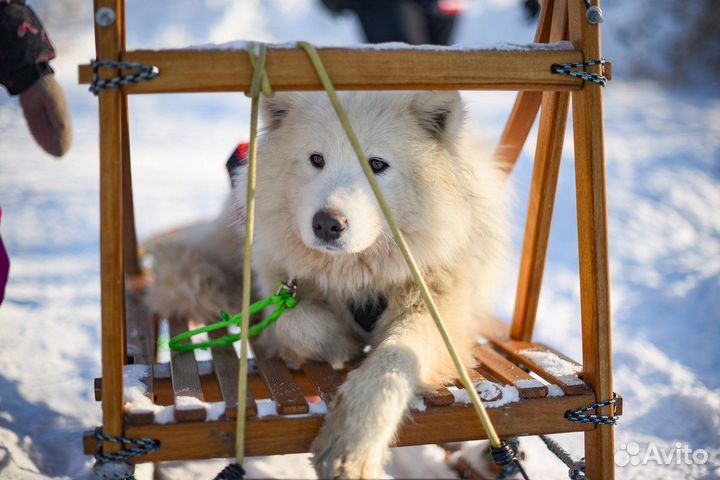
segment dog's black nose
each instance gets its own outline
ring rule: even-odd
[[[333,210],[319,210],[314,216],[312,222],[313,230],[316,237],[325,241],[333,241],[339,239],[347,228],[347,219],[340,212]]]

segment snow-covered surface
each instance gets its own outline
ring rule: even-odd
[[[518,388],[523,389],[536,388],[544,386],[540,381],[533,379],[520,379],[522,380],[517,380],[512,383]]]
[[[615,389],[625,397],[625,410],[616,434],[618,452],[630,442],[672,450],[677,442],[709,451],[711,458],[706,466],[654,465],[617,467],[620,479],[720,478],[720,348],[720,130],[720,99],[710,77],[695,91],[672,90],[641,79],[638,60],[664,66],[652,47],[657,36],[638,36],[628,50],[618,29],[633,17],[654,9],[658,2],[605,0],[605,55],[613,61],[614,79],[605,90],[611,260]],[[57,162],[39,151],[26,130],[16,101],[0,93],[0,203],[3,208],[2,234],[11,255],[11,280],[0,315],[0,477],[11,479],[60,478],[89,479],[92,460],[81,453],[80,432],[100,422],[100,406],[93,400],[92,379],[99,376],[99,335],[97,103],[84,86],[76,85],[77,66],[93,57],[91,2],[84,0],[31,0],[47,25],[60,57],[52,64],[66,92],[74,119],[75,145],[67,157]],[[247,138],[248,102],[239,94],[137,96],[130,99],[136,203],[140,237],[216,213],[228,188],[223,163],[236,143]],[[274,43],[305,39],[319,45],[347,45],[360,40],[353,19],[326,16],[315,0],[177,0],[170,9],[164,2],[128,1],[129,48],[166,48],[251,38]],[[572,137],[567,136],[537,329],[538,339],[575,359],[581,359]],[[459,25],[457,41],[466,45],[532,41],[533,27],[524,21],[516,0],[476,0]],[[385,472],[396,478],[452,478],[439,448],[430,446],[395,449]],[[500,134],[514,98],[512,93],[466,93],[472,123],[493,142]],[[249,478],[296,478],[313,476],[306,454],[248,459]],[[532,478],[566,478],[566,470],[535,437],[521,441],[527,453],[525,464]],[[535,137],[533,133],[514,173],[518,194],[515,251],[519,253]],[[164,464],[162,479],[212,478],[226,460]],[[510,265],[498,313],[511,318],[517,261]],[[581,434],[553,436],[577,457],[583,455]],[[676,19],[668,15],[662,23],[647,22],[669,44],[674,30],[665,27]],[[149,467],[140,467],[137,478],[150,479]]]
[[[405,50],[412,49],[416,50],[450,52],[466,52],[474,50],[501,51],[555,51],[570,50],[574,48],[570,41],[561,41],[547,44],[529,43],[522,44],[518,43],[502,42],[487,44],[463,44],[459,43],[447,46],[435,45],[411,45],[400,42],[390,42],[379,44],[360,44],[343,46],[355,50],[368,51],[391,50]],[[195,50],[246,50],[258,43],[246,40],[235,40],[218,44],[210,43],[186,47]],[[267,48],[276,49],[284,49],[297,48],[297,42],[270,43]],[[315,47],[332,47],[336,44],[323,45],[317,43]]]
[[[577,376],[582,371],[580,366],[562,358],[553,352],[547,351],[542,351],[526,349],[519,352],[520,355],[535,363],[546,372],[569,385],[575,385],[583,383]]]
[[[476,389],[484,405],[489,408],[496,408],[519,400],[519,394],[516,386],[504,385],[484,380],[476,385]],[[449,385],[448,390],[453,394],[455,403],[460,403],[471,404],[470,397],[465,389]]]

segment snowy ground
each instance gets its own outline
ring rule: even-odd
[[[641,457],[649,444],[671,452],[679,443],[710,453],[706,465],[618,466],[619,478],[720,478],[720,348],[720,130],[720,95],[707,88],[691,92],[671,90],[633,77],[633,67],[624,61],[615,64],[615,78],[606,91],[608,181],[613,297],[616,390],[625,396],[625,413],[617,430],[618,460],[626,460],[638,444]],[[58,163],[40,152],[25,129],[17,102],[0,93],[0,200],[4,212],[2,232],[12,259],[11,281],[0,314],[0,478],[90,478],[90,460],[81,454],[80,432],[100,421],[100,408],[92,397],[92,379],[99,375],[98,181],[96,100],[76,81],[76,65],[93,57],[90,1],[30,1],[37,6],[60,53],[54,66],[70,100],[76,139],[69,155]],[[241,94],[133,97],[131,99],[134,172],[140,237],[188,221],[209,216],[217,210],[227,188],[223,163],[233,145],[246,136],[248,107]],[[129,47],[169,47],[246,38],[270,41],[308,40],[323,44],[349,44],[360,40],[352,18],[331,19],[311,0],[177,1],[170,10],[163,2],[129,1]],[[580,336],[572,141],[568,136],[541,307],[538,338],[580,359]],[[475,1],[459,27],[459,42],[530,41],[533,32],[513,0]],[[438,447],[397,449],[386,472],[395,477],[450,477]],[[499,135],[514,97],[510,93],[467,93],[473,123],[493,142]],[[297,478],[313,475],[305,455],[251,459],[248,470],[255,477]],[[526,439],[527,467],[532,478],[562,478],[566,471],[535,439]],[[518,194],[516,247],[519,251],[534,141],[532,137],[515,173]],[[225,462],[184,463],[163,468],[165,478],[210,478]],[[509,267],[506,294],[498,301],[498,311],[507,318],[511,311],[516,263]],[[574,434],[555,437],[577,455],[582,453],[582,437]],[[621,5],[608,0],[607,32],[611,33]],[[607,34],[607,56],[622,58],[620,41]]]

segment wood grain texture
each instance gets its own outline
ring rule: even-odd
[[[153,316],[145,302],[144,293],[128,291],[126,295],[126,308],[127,312],[126,321],[127,350],[128,358],[132,357],[134,364],[146,366],[149,375],[141,380],[146,388],[145,396],[154,402],[154,370],[153,366],[155,362],[154,349],[155,339],[154,328],[155,324]],[[135,412],[126,412],[126,421],[133,424],[151,424],[154,420],[154,414],[150,412],[139,413]]]
[[[336,48],[318,48],[319,53],[337,90],[539,90],[574,90],[582,87],[580,80],[551,73],[551,64],[576,62],[581,60],[581,54],[574,50],[501,51],[497,50],[439,51],[411,49],[378,51]],[[193,92],[248,91],[251,82],[252,70],[247,53],[241,50],[173,50],[145,51],[140,50],[123,53],[122,60],[157,66],[161,74],[151,81],[124,87],[126,93],[170,93]],[[324,90],[305,52],[297,48],[279,48],[270,47],[268,51],[267,70],[274,91],[293,91]],[[90,83],[93,71],[87,66],[81,66],[79,71],[80,83]]]
[[[102,318],[101,335],[102,357],[102,375],[106,380],[102,385],[103,433],[114,436],[123,435],[123,365],[125,361],[125,307],[123,241],[123,211],[121,145],[121,98],[118,90],[106,90],[99,94],[100,177],[100,236],[101,304]],[[119,58],[124,34],[124,21],[123,6],[121,0],[94,0],[94,10],[104,7],[113,8],[117,14],[117,21],[106,27],[95,26],[95,44],[97,57],[113,60]],[[120,449],[117,444],[108,444],[106,450],[111,452]],[[113,76],[117,72],[107,71],[102,76]]]
[[[546,386],[539,383],[534,378],[494,350],[490,345],[478,345],[473,352],[475,357],[480,363],[483,368],[490,371],[493,375],[501,379],[503,384],[515,385],[521,398],[537,398],[547,396],[548,390]],[[538,385],[527,385],[527,381],[535,381]]]
[[[154,438],[161,441],[161,448],[156,453],[138,458],[139,462],[230,457],[234,455],[234,421],[224,420],[213,422],[195,422],[141,426],[128,426],[125,435],[140,438]],[[522,400],[502,407],[488,409],[489,414],[501,437],[592,430],[592,425],[569,422],[564,418],[565,410],[578,408],[592,401],[592,393],[586,395]],[[408,421],[401,427],[396,445],[401,446],[466,441],[486,438],[472,407],[464,405],[453,406],[428,408],[425,412],[412,412]],[[250,440],[246,446],[246,455],[253,456],[307,452],[323,421],[322,417],[317,416],[247,418],[247,435]],[[92,453],[97,444],[89,437],[84,444],[86,453]]]
[[[183,352],[171,351],[171,376],[175,409],[175,419],[179,422],[204,421],[206,417],[206,409],[202,406],[183,406],[178,409],[178,404],[183,402],[182,397],[189,397],[205,402],[197,364],[193,351]],[[188,321],[178,317],[169,319],[170,336],[174,337],[188,330]]]
[[[583,351],[583,378],[593,390],[598,401],[610,399],[613,394],[611,332],[610,287],[608,253],[607,208],[605,175],[603,87],[586,81],[583,89],[572,96],[575,149],[576,189],[577,200]],[[596,430],[585,436],[585,448],[587,473],[590,478],[613,479],[615,472],[613,459],[614,453],[614,431],[612,426],[600,425]],[[570,40],[583,51],[585,60],[602,58],[600,25],[592,25],[585,21],[585,8],[578,2],[569,2]],[[588,67],[591,73],[600,73],[600,66]],[[600,414],[610,414],[609,407],[602,410]],[[599,5],[599,0],[590,0],[593,5]]]
[[[577,363],[542,344],[494,338],[491,340],[494,346],[506,354],[516,362],[524,365],[532,371],[550,383],[558,385],[566,395],[576,395],[586,393],[589,389],[588,385],[581,381],[570,381],[552,374],[530,358],[521,352],[528,350],[552,353],[571,363],[579,370],[582,368]]]
[[[128,277],[138,277],[142,278],[142,272],[138,252],[138,245],[135,225],[131,167],[130,134],[128,102],[128,95],[121,91],[121,134],[123,189],[123,213],[124,233],[123,243],[125,259],[125,272]]]
[[[330,405],[338,388],[343,381],[339,373],[333,369],[331,365],[325,362],[310,362],[302,365],[302,370],[315,387],[318,395],[328,405]]]
[[[537,91],[520,91],[517,96],[507,123],[495,152],[495,158],[500,160],[502,169],[509,174],[518,160],[541,105],[542,93]],[[534,39],[535,43],[548,43],[550,36],[551,22],[554,2],[548,1],[542,4],[539,20]]]
[[[423,399],[424,403],[428,406],[434,407],[441,406],[448,406],[454,404],[454,395],[445,387],[441,387],[434,392],[424,394]]]
[[[256,365],[261,375],[272,395],[272,398],[278,403],[278,411],[281,415],[296,414],[303,414],[308,413],[309,409],[302,390],[294,381],[292,376],[285,365],[282,361],[274,358],[269,358],[260,350],[256,348],[255,355]],[[246,430],[247,438],[252,438],[249,431]]]
[[[533,335],[545,264],[554,206],[570,101],[569,93],[564,92],[543,92],[542,97],[542,111],[538,135],[528,206],[528,211],[516,293],[515,309],[510,335],[515,340],[531,341]],[[568,21],[567,12],[567,0],[555,0],[549,41],[557,41],[567,38]]]
[[[238,413],[238,378],[239,360],[234,348],[230,346],[218,347],[212,349],[213,369],[216,376],[225,406],[225,414],[230,418],[236,418]],[[246,408],[246,416],[257,416],[257,406],[252,392],[249,387],[246,392],[247,393]],[[228,332],[224,329],[219,331],[209,332],[209,336],[212,340],[224,336]]]
[[[483,381],[492,381],[495,379],[490,378],[486,375],[485,375],[477,369],[473,368],[469,368],[471,369],[467,369],[468,375],[474,386]],[[462,389],[466,388],[460,378],[454,380],[454,385],[457,387]]]

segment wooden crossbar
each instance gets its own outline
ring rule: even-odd
[[[582,62],[582,52],[569,46],[565,48],[533,48],[510,50],[470,49],[424,50],[410,47],[403,49],[362,50],[354,48],[322,48],[318,50],[337,90],[536,90],[553,91],[582,89],[582,80],[550,72],[552,64]],[[185,50],[133,51],[121,52],[118,60],[158,66],[160,74],[156,79],[122,88],[129,94],[144,93],[175,93],[248,91],[253,72],[246,50]],[[274,91],[297,91],[324,90],[304,51],[296,48],[269,48],[266,68]],[[80,83],[89,84],[92,80],[92,66],[82,64],[79,68]]]
[[[154,438],[161,442],[162,447],[158,452],[138,458],[132,461],[143,462],[229,457],[234,456],[235,420],[221,420],[216,422],[181,422],[164,425],[128,425],[125,431],[126,436],[134,438]],[[582,407],[593,401],[592,392],[580,395],[531,399],[489,410],[490,416],[500,436],[517,435],[517,424],[526,425],[522,435],[591,431],[595,427],[589,424],[568,422],[564,417],[565,411]],[[246,426],[248,438],[253,438],[246,446],[246,456],[258,456],[307,452],[325,417],[321,416],[248,418]],[[453,407],[434,407],[434,414],[411,413],[410,419],[400,430],[395,446],[424,445],[430,437],[438,443],[483,439],[476,415],[470,406],[460,409]],[[94,438],[88,437],[85,441],[84,447],[86,454],[98,450]]]

